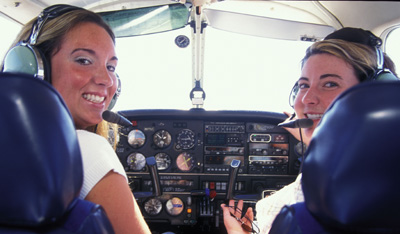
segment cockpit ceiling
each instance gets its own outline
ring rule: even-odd
[[[0,12],[4,15],[22,24],[24,24],[39,14],[42,10],[48,6],[56,4],[67,4],[85,8],[97,12],[110,11],[114,10],[129,9],[160,5],[175,3],[180,1],[168,0],[24,0],[20,1],[0,0]]]
[[[400,1],[260,1],[244,0],[248,6],[257,4],[264,6],[255,11],[253,7],[250,12],[246,12],[246,8],[240,7],[242,14],[249,14],[258,16],[275,18],[284,20],[305,22],[313,24],[323,25],[327,25],[336,29],[346,26],[349,27],[360,27],[370,30],[379,35],[380,35],[385,28],[400,24],[400,19],[398,16],[398,9],[400,9]],[[0,13],[22,24],[24,24],[41,12],[43,8],[55,4],[69,4],[83,7],[98,12],[133,8],[137,8],[181,2],[192,2],[192,0],[102,0],[26,0],[20,1],[0,0]],[[224,6],[225,10],[231,8],[235,8],[236,3],[244,1],[230,0],[221,1],[211,0],[205,0],[211,3],[208,8],[221,10],[220,7]],[[378,16],[380,17],[367,17],[370,15]],[[226,7],[231,4],[233,7]]]

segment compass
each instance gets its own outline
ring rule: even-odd
[[[190,39],[187,36],[183,35],[178,35],[175,39],[175,43],[178,47],[182,48],[186,48],[190,43]]]

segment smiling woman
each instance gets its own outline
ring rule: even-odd
[[[82,23],[70,30],[64,39],[64,42],[59,50],[52,56],[51,69],[52,84],[61,94],[68,105],[75,122],[76,127],[80,129],[85,129],[102,121],[102,113],[108,107],[117,88],[117,79],[115,73],[115,69],[118,61],[114,49],[114,42],[105,29],[93,23]],[[73,38],[80,38],[83,40],[76,40]]]
[[[115,37],[111,29],[98,14],[78,7],[67,5],[53,5],[43,10],[41,14],[30,21],[23,27],[16,40],[14,46],[5,57],[3,71],[17,73],[21,73],[18,67],[32,67],[30,75],[49,83],[60,93],[68,108],[75,126],[81,152],[84,172],[82,189],[80,190],[79,197],[100,205],[104,208],[116,233],[125,233],[132,230],[139,233],[150,233],[129,187],[126,174],[113,149],[104,137],[95,134],[98,125],[105,122],[102,118],[102,113],[108,108],[117,88],[117,77],[115,71],[117,64],[117,59],[115,51]],[[29,51],[32,58],[27,59],[18,52],[23,51]],[[92,133],[90,127],[95,128]],[[105,132],[107,137],[108,128]]]

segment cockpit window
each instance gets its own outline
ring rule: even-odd
[[[400,39],[400,27],[398,27],[390,32],[387,37],[386,42],[386,52],[391,58],[396,65],[399,64],[400,64],[400,47],[399,43]],[[398,66],[396,67],[397,71],[397,74],[399,74],[399,71],[400,67]]]
[[[0,56],[1,60],[3,59],[5,55],[12,43],[14,41],[22,26],[14,21],[13,21],[8,18],[7,18],[0,13],[0,24],[3,32],[8,32],[6,33],[2,33],[1,37],[0,50]]]
[[[249,110],[278,111],[289,110],[288,97],[293,84],[297,79],[300,73],[300,61],[304,55],[306,49],[312,42],[278,40],[232,33],[207,27],[205,31],[205,43],[203,88],[206,95],[203,107],[207,110]],[[117,39],[117,51],[119,59],[119,64],[117,69],[122,81],[122,93],[115,108],[116,110],[157,108],[166,109],[189,109],[193,107],[189,96],[193,81],[192,66],[191,29],[188,25],[186,28],[158,34]],[[188,47],[179,47],[176,43],[176,38],[184,34],[190,39]]]

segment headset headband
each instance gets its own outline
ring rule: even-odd
[[[54,5],[46,8],[41,12],[36,21],[32,27],[31,33],[28,40],[30,45],[35,45],[37,41],[37,37],[38,37],[42,27],[48,19],[52,19],[64,14],[65,13],[75,10],[82,9],[82,8],[77,7],[69,5],[61,4],[57,4],[59,5]],[[25,43],[27,42],[26,40]]]

